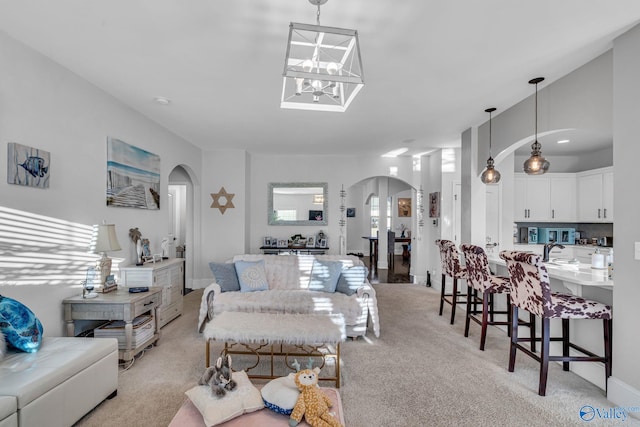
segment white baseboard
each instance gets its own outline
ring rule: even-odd
[[[608,380],[607,399],[613,403],[618,407],[629,408],[634,408],[634,411],[626,411],[629,415],[637,419],[640,419],[640,408],[638,404],[640,401],[640,390],[637,389],[617,378],[612,375]]]

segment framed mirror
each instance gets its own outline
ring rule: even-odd
[[[268,183],[268,225],[327,225],[328,199],[328,183]]]

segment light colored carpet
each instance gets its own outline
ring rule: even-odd
[[[515,373],[507,372],[508,339],[502,331],[490,326],[485,352],[478,351],[479,326],[472,323],[470,338],[463,337],[463,311],[459,312],[455,325],[449,325],[448,309],[442,317],[437,314],[439,295],[435,290],[412,284],[377,284],[376,288],[381,320],[381,338],[376,340],[370,332],[368,338],[344,343],[342,347],[342,371],[343,385],[340,389],[347,427],[384,426],[554,426],[615,425],[638,426],[640,421],[628,418],[625,422],[596,419],[587,423],[580,419],[579,412],[583,405],[606,409],[614,406],[605,399],[603,391],[572,373],[563,372],[558,364],[551,365],[546,398],[537,395],[538,365],[530,358],[519,352]],[[196,331],[198,307],[201,291],[195,291],[185,297],[184,314],[163,328],[160,345],[149,350],[129,370],[120,372],[118,397],[103,403],[79,422],[79,426],[167,426],[185,399],[184,391],[195,385],[204,368],[204,341]],[[216,355],[220,348],[213,347],[212,355]]]

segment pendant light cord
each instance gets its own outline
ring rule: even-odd
[[[489,112],[490,116],[490,120],[489,139],[489,156],[491,159],[492,155],[492,116],[492,112]]]
[[[535,140],[537,143],[537,134],[538,114],[538,84],[536,81],[535,86]]]
[[[317,25],[320,26],[320,3],[318,3],[317,8]]]

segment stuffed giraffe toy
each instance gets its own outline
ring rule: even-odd
[[[318,386],[320,368],[311,369],[310,365],[308,369],[300,370],[295,376],[295,383],[300,391],[300,394],[291,414],[289,422],[290,427],[295,427],[304,418],[309,425],[313,427],[345,427],[329,412],[329,408],[332,404],[331,400],[322,392]]]

